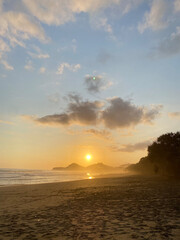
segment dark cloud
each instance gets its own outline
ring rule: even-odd
[[[35,119],[35,121],[36,121],[42,124],[49,124],[47,125],[51,124],[49,125],[54,124],[59,124],[66,125],[70,124],[70,118],[68,114],[64,113],[63,114],[59,114],[47,115],[43,117]]]
[[[120,98],[116,97],[117,98],[110,99],[109,102],[109,106],[103,111],[102,112],[102,121],[103,119],[105,126],[112,129],[115,128],[122,128],[136,125],[142,122],[151,123],[156,118],[159,113],[161,108],[162,108],[162,105],[153,106],[151,109],[140,107],[133,105],[130,101],[126,101]]]
[[[79,103],[82,101],[82,98],[77,94],[73,92],[71,93],[69,93],[65,99],[70,102],[74,102]]]
[[[141,142],[134,144],[122,145],[121,147],[113,146],[111,146],[112,151],[119,152],[132,152],[136,151],[145,150],[151,143],[151,141],[143,141],[145,142]]]
[[[124,101],[123,99],[119,98],[114,98],[109,100],[109,105],[102,113],[102,119],[107,128],[118,128],[127,127],[133,125],[135,125],[141,122],[143,116],[143,112],[142,108],[137,107],[134,105],[132,105],[130,101]]]
[[[148,123],[152,123],[153,120],[159,115],[160,111],[163,107],[162,105],[155,105],[157,106],[152,106],[151,109],[144,108],[144,115],[143,117],[144,121]]]
[[[98,116],[99,104],[98,102],[90,102],[86,101],[87,102],[74,103],[70,103],[69,105],[69,109],[70,113],[69,115],[72,120],[72,121],[77,122],[88,125],[92,125],[96,124],[98,120]]]
[[[65,98],[68,102],[66,110],[59,114],[55,114],[49,115],[39,118],[33,118],[33,120],[37,122],[42,124],[55,125],[59,124],[60,125],[70,125],[74,124],[81,125],[94,126],[98,124],[104,124],[107,128],[112,129],[121,128],[125,128],[139,124],[144,122],[148,123],[153,121],[159,113],[161,106],[154,106],[149,109],[142,107],[134,106],[130,101],[126,101],[122,99],[117,97],[106,101],[83,101],[79,95],[74,94],[70,94]],[[108,132],[101,132],[96,130],[90,129],[89,133],[100,136],[108,136]]]
[[[104,79],[101,75],[95,76],[87,75],[85,78],[85,84],[88,91],[92,93],[97,93],[101,91],[102,90],[106,89],[112,85],[112,82],[109,82]]]
[[[99,114],[99,110],[102,104],[98,101],[91,102],[87,101],[81,101],[81,98],[77,95],[69,95],[68,97],[71,101],[68,105],[67,110],[65,113],[59,114],[48,115],[41,118],[38,118],[34,121],[36,121],[43,124],[59,124],[66,125],[75,124],[94,125],[97,123]]]

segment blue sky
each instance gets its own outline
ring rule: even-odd
[[[0,0],[0,98],[1,106],[0,110],[1,154],[1,167],[13,167],[40,168],[42,160],[45,168],[52,168],[54,164],[65,165],[73,159],[77,162],[83,164],[83,155],[87,151],[94,152],[93,162],[104,161],[108,164],[119,165],[138,161],[140,157],[144,156],[148,145],[158,136],[169,131],[179,131],[180,110],[179,108],[180,98],[179,94],[180,84],[179,78],[180,74],[179,62],[180,50],[180,0],[174,0],[104,0],[91,0],[87,1],[79,0],[56,0],[52,1],[44,0]],[[107,158],[101,158],[103,151],[107,151]],[[79,153],[75,148],[80,148]],[[49,148],[49,154],[45,153]]]

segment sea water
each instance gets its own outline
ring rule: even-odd
[[[79,172],[74,172],[47,170],[36,170],[18,169],[14,169],[0,168],[0,186],[26,184],[33,184],[46,183],[61,182],[79,180],[83,179],[87,179],[87,175],[85,173]]]

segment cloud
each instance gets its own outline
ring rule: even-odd
[[[38,39],[43,42],[46,42],[47,40],[43,29],[40,25],[40,24],[30,17],[24,13],[20,12],[10,11],[5,12],[1,13],[0,18],[0,36],[4,37],[10,41],[11,46],[19,45],[23,47],[25,46],[24,41],[29,39],[33,37]]]
[[[93,29],[98,30],[102,30],[107,33],[108,33],[109,36],[111,40],[116,41],[117,41],[117,39],[114,34],[112,25],[110,24],[108,18],[103,14],[97,13],[95,14],[94,12],[93,17],[91,15],[90,19],[90,23]]]
[[[167,13],[168,13],[170,8],[167,0],[153,0],[152,3],[150,11],[145,13],[143,22],[138,25],[138,29],[140,33],[141,33],[145,32],[143,31],[149,28],[154,31],[160,30],[166,28],[168,25],[169,21],[169,17]]]
[[[49,25],[61,25],[67,23],[65,22],[74,21],[75,19],[75,15],[84,12],[82,13],[87,13],[91,14],[96,13],[99,11],[102,11],[109,7],[119,7],[120,12],[124,14],[128,12],[133,8],[140,4],[143,0],[90,0],[86,1],[82,0],[70,0],[66,1],[62,0],[53,0],[53,2],[51,2],[47,0],[23,0],[23,2],[28,9],[31,13],[34,16],[42,22],[43,22]]]
[[[168,114],[170,117],[175,118],[180,118],[180,112],[172,112]]]
[[[0,62],[6,69],[12,71],[10,70],[14,70],[14,67],[10,65],[7,61],[3,60],[0,61]]]
[[[144,142],[140,142],[135,144],[131,144],[123,145],[120,147],[114,146],[116,145],[111,146],[112,151],[117,152],[130,152],[141,151],[147,149],[147,148],[151,143],[151,141],[142,141]]]
[[[38,53],[39,54],[35,53],[29,52],[27,53],[33,58],[41,59],[45,59],[50,57],[48,54]]]
[[[35,122],[48,125],[83,125],[87,126],[91,125],[95,126],[99,124],[103,125],[109,129],[126,128],[142,123],[147,123],[152,122],[159,113],[160,109],[154,107],[148,110],[143,107],[139,107],[134,105],[129,101],[125,101],[121,98],[117,98],[109,99],[107,105],[107,101],[83,101],[79,95],[71,94],[65,99],[69,101],[68,102],[67,108],[64,112],[57,114],[47,115],[43,117],[37,118],[32,118]]]
[[[64,125],[69,125],[73,124],[82,125],[96,125],[98,121],[98,115],[100,106],[100,102],[96,101],[92,102],[86,101],[80,101],[75,99],[77,98],[74,98],[68,105],[67,110],[65,113],[49,115],[40,118],[34,119],[35,121],[40,123],[43,124],[51,125],[55,124]],[[77,99],[79,99],[78,96]]]
[[[15,123],[8,121],[0,120],[0,124],[15,125],[13,124]]]
[[[180,11],[180,0],[175,0],[174,3],[174,9],[177,13],[178,12]]]
[[[65,62],[60,64],[56,73],[56,74],[61,75],[64,73],[64,69],[66,68],[70,71],[74,72],[78,71],[81,67],[81,65],[80,64],[76,64],[72,65],[74,64],[70,65],[69,63]]]
[[[32,65],[32,61],[30,59],[24,67],[26,70],[31,71],[34,69]]]
[[[111,134],[109,131],[105,130],[100,130],[92,129],[88,129],[83,132],[85,133],[90,134],[99,138],[101,138],[107,140],[111,140],[112,139]]]
[[[48,115],[40,118],[34,119],[35,121],[40,123],[42,124],[51,125],[58,124],[65,125],[69,125],[70,123],[70,119],[68,114],[64,113],[62,114],[58,114]]]
[[[4,40],[0,38],[0,64],[1,64],[8,70],[12,70],[14,69],[13,66],[10,65],[5,59],[5,53],[10,51],[10,49],[8,45]]]
[[[48,100],[53,103],[55,104],[59,103],[60,99],[60,94],[58,93],[54,93],[56,94],[52,94],[48,96]]]
[[[158,115],[161,108],[159,106],[155,106],[150,109],[145,108],[136,106],[131,103],[130,101],[126,101],[118,97],[114,97],[116,98],[109,99],[109,106],[105,107],[107,108],[102,111],[102,121],[104,122],[105,126],[111,129],[116,128],[123,128],[137,125],[138,124],[143,122],[147,123],[151,123],[157,116]]]
[[[4,65],[7,70],[13,70],[13,67],[4,59],[5,57],[5,52],[9,52],[11,51],[11,47],[16,47],[14,46],[18,45],[22,47],[25,47],[25,41],[34,38],[38,39],[42,42],[46,42],[47,40],[43,29],[40,24],[31,17],[28,15],[22,12],[10,11],[4,11],[3,6],[3,1],[1,0],[0,3],[0,63]],[[3,38],[4,40],[1,39]]]
[[[113,83],[109,81],[108,83],[104,78],[103,80],[103,76],[100,75],[96,76],[86,75],[85,80],[85,84],[88,91],[92,93],[97,93],[101,91],[102,90],[106,89],[112,85]]]
[[[23,0],[24,3],[32,15],[36,17],[40,21],[49,25],[60,25],[70,21],[72,21],[74,20],[74,16],[73,12],[71,8],[71,2],[73,1],[69,1],[55,0],[51,2],[47,0],[42,0],[44,1],[38,0]]]
[[[142,121],[143,113],[142,109],[133,105],[128,101],[124,101],[124,100],[118,97],[117,97],[109,100],[109,105],[102,113],[102,120],[103,120],[106,127],[111,128],[117,128],[126,127],[137,124]]]
[[[132,9],[143,2],[143,0],[90,0],[86,1],[82,0],[66,0],[68,1],[60,0],[55,0],[51,1],[47,0],[22,0],[24,4],[31,14],[37,18],[40,22],[50,25],[58,25],[56,26],[62,25],[68,22],[76,21],[76,16],[81,13],[86,13],[89,17],[93,27],[98,29],[102,29],[109,34],[112,39],[115,39],[112,27],[107,18],[103,13],[107,8],[112,9],[115,7],[118,9],[118,14],[126,14]]]
[[[45,59],[50,57],[49,54],[45,53],[42,53],[41,49],[39,47],[35,46],[33,46],[34,52],[28,52],[29,55],[33,58],[41,59]]]
[[[123,0],[125,1],[120,1],[121,5],[121,7],[123,15],[126,14],[133,9],[134,9],[139,5],[145,1],[143,0]]]
[[[163,105],[152,105],[150,109],[145,107],[144,109],[143,107],[143,118],[146,123],[152,123],[152,122],[159,114],[163,107]]]
[[[108,19],[106,17],[102,17],[96,16],[97,17],[93,17],[91,20],[92,25],[97,29],[102,29],[106,32],[110,34],[111,37],[112,35],[112,38],[115,38],[113,32],[113,30],[111,24],[108,23]]]
[[[169,37],[162,41],[156,49],[155,48],[154,56],[161,57],[168,57],[180,53],[180,26],[179,26],[177,27],[176,28],[176,32],[172,33]]]
[[[9,52],[10,50],[10,48],[6,42],[1,38],[0,39],[0,52]]]
[[[41,67],[39,70],[40,73],[42,74],[46,72],[46,68],[45,67]]]

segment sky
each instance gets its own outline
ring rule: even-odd
[[[0,0],[0,168],[7,168],[50,169],[59,166],[66,166],[71,163],[75,162],[84,166],[100,162],[113,166],[138,162],[140,158],[146,156],[148,146],[160,135],[169,132],[177,132],[180,128],[180,33],[180,0],[52,0]],[[91,154],[91,161],[86,161],[85,154]]]

